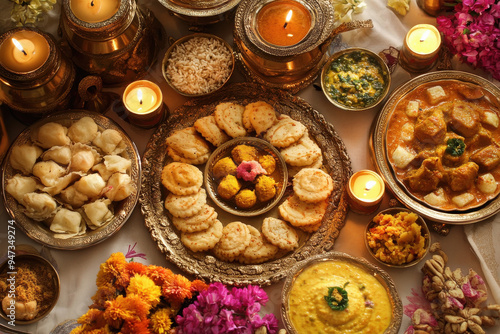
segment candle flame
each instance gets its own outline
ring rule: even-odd
[[[90,4],[93,8],[94,5],[94,0],[92,0]]]
[[[425,30],[420,39],[420,42],[424,42],[429,36],[430,32],[430,30]]]
[[[141,89],[138,89],[137,93],[137,97],[139,101],[139,102],[142,106],[143,100],[142,100],[143,98],[143,94]]]
[[[377,182],[373,180],[368,181],[365,185],[365,190],[368,191],[372,189],[376,184]]]
[[[294,12],[290,9],[286,17],[285,21],[284,28],[286,28],[292,17],[293,13]]]
[[[18,39],[12,38],[12,41],[16,48],[20,51],[26,56],[27,56],[27,54],[23,47],[19,41],[16,40]]]

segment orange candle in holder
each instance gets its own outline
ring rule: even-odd
[[[92,23],[102,22],[107,20],[114,16],[118,10],[120,6],[120,0],[71,0],[70,6],[71,10],[76,17],[82,21]]]
[[[41,67],[47,60],[50,53],[50,49],[48,41],[41,35],[34,31],[20,30],[15,32],[0,45],[0,63],[6,70],[17,73],[26,73],[34,71]]]
[[[369,170],[362,170],[352,175],[348,183],[348,201],[351,209],[355,212],[362,214],[371,214],[378,208],[383,198],[385,191],[385,185],[381,177],[373,171]]]
[[[301,42],[311,29],[312,21],[311,15],[308,9],[299,2],[291,0],[277,0],[264,5],[257,14],[257,31],[263,39],[269,43],[280,46],[290,46]]]
[[[400,56],[401,64],[406,70],[413,72],[423,72],[428,70],[433,67],[438,57],[441,44],[441,37],[439,32],[435,26],[427,24],[420,24],[411,28],[407,34],[404,41]]]
[[[133,82],[127,86],[123,94],[123,103],[128,113],[128,117],[133,124],[142,127],[152,127],[162,120],[164,111],[162,92],[158,85],[148,80],[139,80]]]

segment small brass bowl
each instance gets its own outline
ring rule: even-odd
[[[215,92],[225,85],[230,78],[234,70],[235,64],[235,60],[234,53],[231,46],[227,42],[221,38],[217,36],[211,34],[203,33],[197,33],[185,36],[173,42],[166,52],[162,64],[162,73],[164,78],[170,87],[175,91],[181,95],[188,97],[199,97],[211,94]],[[196,37],[201,38],[213,39],[222,43],[227,49],[231,55],[231,63],[229,71],[226,78],[222,82],[219,86],[215,87],[209,91],[194,94],[185,91],[175,85],[170,79],[167,74],[167,68],[169,60],[174,49],[178,46],[186,42],[191,39]],[[208,70],[205,67],[204,70]]]
[[[285,161],[277,149],[266,141],[258,138],[250,137],[239,137],[231,140],[218,147],[211,155],[205,166],[204,179],[206,190],[210,197],[219,207],[228,212],[237,216],[241,216],[250,217],[262,214],[270,210],[278,204],[285,192],[288,178],[288,173]],[[254,207],[247,209],[238,208],[233,200],[225,200],[219,195],[217,190],[218,184],[213,173],[213,168],[216,162],[225,157],[230,156],[232,149],[239,145],[244,145],[253,146],[260,150],[274,157],[276,162],[276,169],[271,176],[276,180],[277,186],[275,197],[264,203],[257,203]]]
[[[389,91],[391,83],[391,78],[389,69],[387,65],[379,55],[367,49],[361,48],[349,48],[335,53],[330,57],[322,68],[321,77],[321,85],[323,93],[332,104],[341,109],[351,111],[363,111],[373,108],[381,103],[387,95]],[[363,57],[363,63],[368,63],[349,75],[348,81],[343,81],[347,75],[343,75],[343,79],[339,79],[338,86],[334,87],[329,81],[329,76],[338,78],[338,73],[343,74],[361,61]],[[382,78],[382,83],[377,84],[377,81],[363,80],[362,76],[375,70]],[[369,94],[358,95],[364,91],[373,89],[376,86],[376,92],[373,96]],[[335,66],[336,70],[332,68],[332,63],[338,64],[343,59],[347,59],[339,66]],[[349,91],[345,86],[349,85]],[[339,87],[341,83],[344,87]]]
[[[421,256],[417,257],[410,261],[400,264],[392,264],[383,260],[376,256],[376,253],[373,248],[370,247],[368,239],[368,235],[372,232],[369,230],[379,225],[372,220],[366,225],[364,240],[369,253],[377,262],[391,268],[407,268],[415,265],[421,261],[427,254],[430,248],[431,240],[430,232],[426,223],[424,219],[419,215],[415,213],[418,217],[416,220],[416,224],[417,224],[421,227],[420,232],[420,238],[424,238],[423,250],[424,251]],[[401,212],[414,213],[413,211],[405,208],[395,207],[396,208],[391,208],[381,211],[377,215],[385,214],[393,216]]]
[[[60,279],[58,273],[52,264],[43,257],[37,254],[18,254],[13,257],[6,259],[0,266],[0,276],[6,275],[7,281],[7,290],[5,295],[1,294],[0,299],[2,300],[11,293],[16,293],[16,290],[12,291],[10,285],[16,286],[20,284],[19,279],[19,268],[26,266],[32,268],[39,267],[38,272],[33,269],[36,274],[41,274],[39,270],[43,269],[45,272],[43,278],[43,282],[47,284],[42,287],[43,292],[48,290],[46,289],[54,289],[54,293],[52,298],[50,298],[49,305],[37,305],[38,308],[43,307],[34,318],[29,320],[22,320],[15,317],[18,316],[15,310],[10,311],[7,315],[3,309],[0,312],[0,316],[8,322],[14,321],[16,325],[22,325],[34,323],[44,318],[49,314],[56,304],[60,293]]]

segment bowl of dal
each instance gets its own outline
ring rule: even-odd
[[[402,304],[393,280],[386,272],[362,258],[357,258],[341,252],[330,252],[310,257],[294,266],[285,281],[283,288],[281,313],[286,332],[293,334],[321,333],[339,334],[348,332],[355,334],[397,334],[401,325],[403,312]]]
[[[361,111],[370,109],[381,103],[388,94],[391,82],[391,78],[388,66],[380,56],[370,50],[362,48],[348,48],[335,53],[328,59],[323,67],[321,74],[321,85],[323,93],[332,104],[341,109],[352,111]]]
[[[380,212],[367,224],[365,232],[365,244],[371,256],[380,263],[386,266],[396,268],[405,268],[413,266],[420,262],[428,252],[431,242],[430,232],[425,221],[421,216],[410,210],[405,208],[396,207],[384,210]]]

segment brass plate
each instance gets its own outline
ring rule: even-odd
[[[406,189],[397,179],[388,160],[388,154],[386,150],[386,134],[388,125],[392,111],[401,98],[419,86],[430,82],[446,80],[456,80],[479,85],[492,94],[500,101],[500,90],[494,84],[479,76],[465,72],[457,71],[442,71],[424,74],[409,81],[398,88],[394,91],[375,120],[372,127],[372,134],[370,138],[371,151],[378,170],[384,179],[388,187],[403,204],[429,220],[450,224],[467,224],[477,222],[485,219],[494,215],[500,211],[500,199],[498,196],[494,199],[486,203],[482,206],[465,211],[443,211],[432,207],[418,200],[406,190]]]
[[[300,334],[294,327],[290,318],[288,302],[290,293],[294,283],[298,276],[307,268],[315,264],[323,262],[331,262],[340,261],[348,263],[361,268],[374,277],[380,282],[387,292],[392,308],[392,318],[390,324],[383,334],[397,334],[401,326],[403,314],[403,307],[395,284],[390,275],[378,267],[372,264],[363,258],[354,257],[345,253],[337,252],[331,252],[324,254],[319,254],[311,257],[306,260],[299,263],[293,267],[283,286],[281,297],[281,313],[285,328],[289,334]]]
[[[224,13],[234,8],[238,5],[241,0],[207,0],[201,1],[179,0],[158,0],[161,4],[169,10],[177,14],[189,17],[210,17],[219,15]]]
[[[314,254],[319,254],[332,249],[336,238],[344,225],[348,207],[347,207],[345,187],[352,172],[351,163],[344,144],[331,124],[327,123],[324,117],[303,100],[284,91],[270,89],[256,84],[241,83],[225,87],[215,95],[189,101],[174,112],[157,130],[150,139],[143,156],[143,181],[140,197],[141,209],[152,237],[167,259],[186,272],[208,281],[218,281],[228,284],[255,284],[263,286],[274,283],[287,276],[290,268],[298,262]],[[213,112],[216,105],[224,101],[230,101],[246,104],[261,100],[268,102],[280,113],[288,115],[304,124],[323,151],[323,162],[330,175],[334,178],[338,191],[332,195],[322,226],[317,232],[310,234],[302,233],[299,241],[300,247],[294,251],[272,261],[257,265],[245,265],[220,261],[208,252],[194,253],[183,246],[178,233],[171,223],[171,219],[163,205],[166,192],[161,183],[161,172],[164,165],[171,161],[167,155],[165,140],[172,131],[192,126],[196,119],[209,115]],[[277,206],[263,216],[249,217],[237,217],[225,212],[207,199],[210,204],[215,207],[219,215],[218,219],[225,223],[237,220],[254,226],[259,229],[264,216],[277,216]],[[198,166],[202,171],[204,166]]]
[[[141,163],[139,154],[135,145],[122,128],[112,120],[100,114],[92,112],[80,110],[74,110],[60,112],[47,117],[30,126],[21,133],[16,139],[11,146],[31,143],[31,136],[32,132],[44,124],[50,122],[56,122],[66,126],[70,125],[81,118],[87,116],[93,119],[100,129],[114,129],[121,133],[122,137],[126,144],[126,152],[131,161],[131,168],[130,177],[135,190],[129,197],[122,201],[114,203],[114,218],[109,222],[103,226],[95,230],[88,229],[84,235],[74,237],[67,239],[59,239],[54,237],[54,233],[41,223],[33,220],[22,213],[22,205],[17,202],[12,196],[5,191],[5,187],[8,179],[14,176],[17,172],[13,170],[8,161],[10,156],[11,150],[7,153],[2,166],[3,172],[2,171],[3,196],[6,209],[17,225],[32,239],[49,247],[60,249],[79,249],[89,247],[105,240],[119,230],[127,220],[131,214],[137,202],[139,196],[138,191],[140,188]]]

